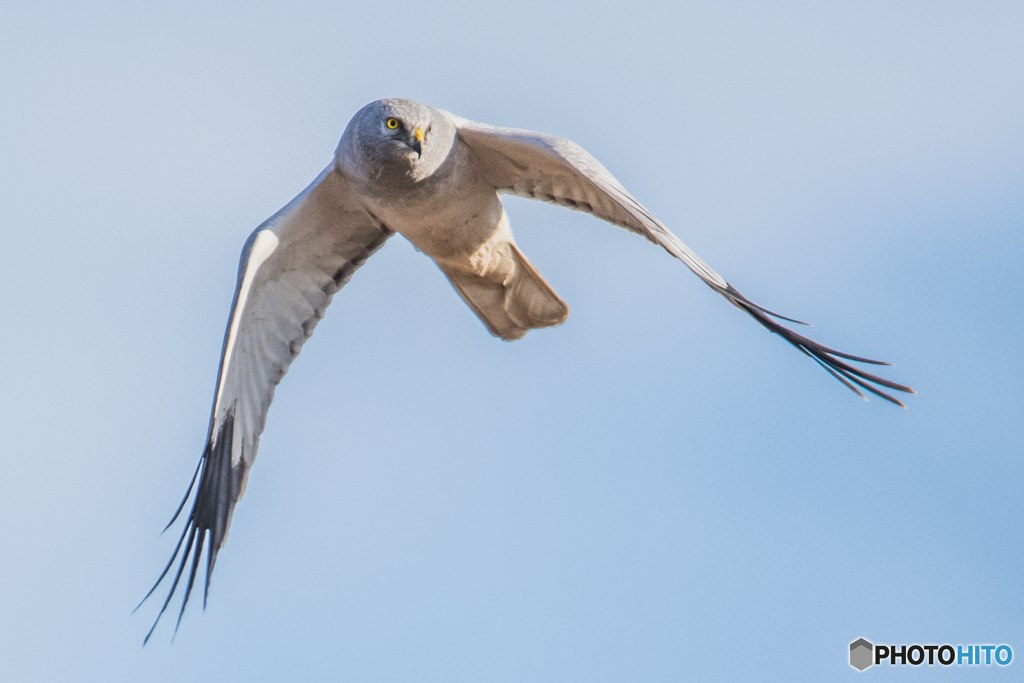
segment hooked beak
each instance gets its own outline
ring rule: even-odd
[[[414,135],[415,141],[410,145],[412,149],[416,152],[418,156],[422,156],[422,143],[424,139],[424,134],[422,128],[416,128]]]

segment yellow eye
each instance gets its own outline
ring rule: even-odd
[[[386,126],[390,129],[397,129],[400,125],[397,119],[392,117],[387,119]]]

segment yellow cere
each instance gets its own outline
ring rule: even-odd
[[[392,117],[387,119],[386,124],[389,129],[396,129],[400,126],[398,120]]]

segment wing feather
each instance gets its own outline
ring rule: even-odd
[[[217,554],[226,540],[234,507],[243,494],[276,387],[326,311],[335,293],[348,282],[354,272],[394,234],[358,202],[331,164],[304,192],[256,229],[243,245],[236,288],[223,345],[206,445],[196,471],[184,497],[168,527],[178,518],[194,488],[195,496],[182,533],[170,560],[143,603],[169,574],[181,554],[168,594],[145,640],[151,636],[188,567],[188,578],[178,618],[179,623],[194,584],[204,543],[207,549],[204,607]]]
[[[897,405],[906,407],[902,402],[872,384],[907,393],[916,393],[913,389],[855,368],[838,358],[878,365],[890,365],[883,362],[839,352],[795,332],[778,321],[783,320],[799,324],[807,324],[775,313],[749,300],[703,261],[629,193],[599,161],[578,145],[564,138],[525,130],[496,127],[475,122],[444,112],[455,123],[458,136],[474,156],[478,171],[497,191],[540,200],[585,212],[641,235],[679,259],[710,287],[770,331],[811,357],[849,388],[862,397],[859,386]]]

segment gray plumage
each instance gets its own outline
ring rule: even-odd
[[[679,259],[711,288],[804,353],[863,398],[862,388],[903,407],[902,403],[878,387],[913,393],[913,389],[860,370],[842,359],[884,365],[824,347],[775,321],[779,316],[746,299],[647,211],[598,161],[575,143],[555,136],[476,123],[414,101],[387,98],[365,106],[350,120],[331,163],[308,188],[254,231],[244,246],[221,358],[206,446],[193,480],[170,524],[179,516],[198,480],[195,498],[175,551],[147,598],[179,562],[155,627],[188,567],[185,594],[178,617],[179,623],[196,577],[203,547],[208,542],[204,604],[218,551],[224,545],[234,507],[243,494],[275,388],[325,312],[332,299],[359,267],[397,231],[435,261],[455,289],[493,335],[513,341],[533,329],[558,325],[568,317],[568,307],[519,251],[498,194],[505,193],[549,202],[585,212],[639,234]]]

